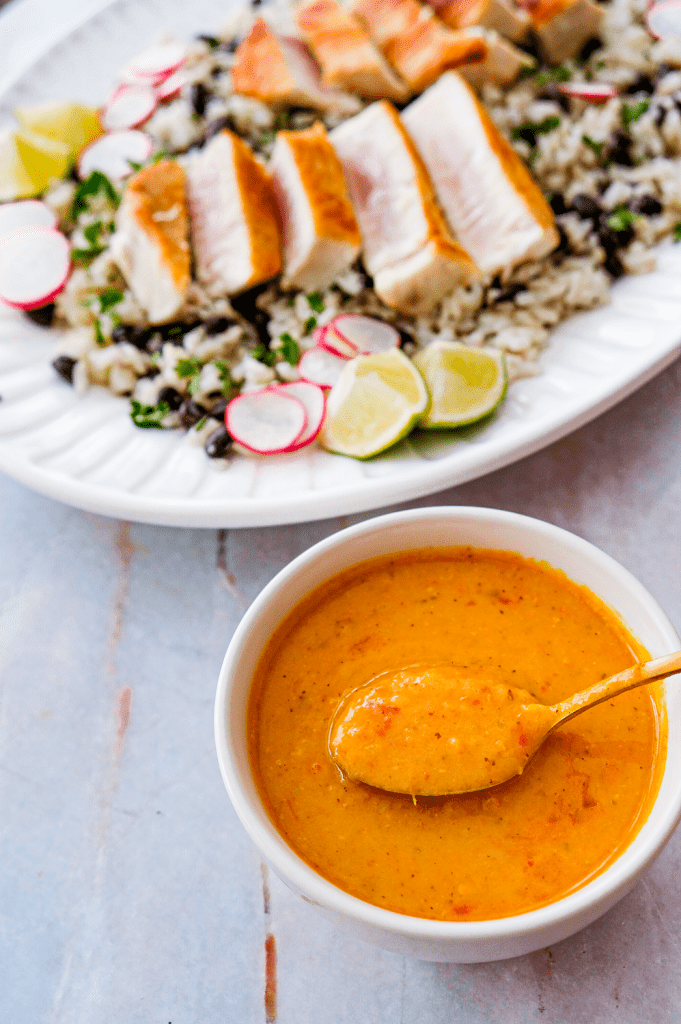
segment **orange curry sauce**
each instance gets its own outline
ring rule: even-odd
[[[496,788],[465,796],[426,797],[392,794],[341,778],[327,751],[329,723],[342,695],[380,673],[431,659],[481,671],[492,681],[525,688],[543,703],[554,703],[648,656],[615,615],[590,592],[548,566],[507,552],[454,548],[418,550],[372,560],[348,569],[313,591],[287,616],[267,645],[255,674],[249,706],[249,746],[253,773],[271,819],[291,847],[319,873],[354,896],[398,913],[442,920],[486,920],[530,911],[567,895],[604,870],[632,840],[647,816],[659,786],[666,750],[666,721],[660,684],[631,691],[584,713],[553,733],[522,775]]]

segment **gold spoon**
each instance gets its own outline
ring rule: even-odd
[[[384,673],[345,695],[334,713],[328,736],[328,752],[344,776],[387,791],[424,796],[450,795],[477,791],[498,785],[520,774],[546,738],[556,727],[582,712],[625,691],[681,672],[681,651],[643,663],[639,663],[552,706],[540,704],[528,691],[503,684],[493,684],[451,666],[411,667],[399,671]]]

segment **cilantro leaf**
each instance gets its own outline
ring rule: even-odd
[[[623,103],[621,113],[621,118],[624,128],[627,129],[648,110],[650,104],[650,100],[642,100],[634,104],[630,105]]]
[[[280,337],[282,344],[280,350],[284,360],[293,366],[297,365],[300,358],[300,348],[297,342],[288,332],[284,332]]]
[[[90,202],[98,196],[106,199],[116,208],[120,202],[120,196],[107,176],[99,171],[95,170],[83,181],[79,184],[74,193],[72,201],[70,214],[72,220],[76,220],[81,213],[89,208]]]
[[[200,392],[201,388],[201,370],[195,374],[191,377],[188,387],[188,391],[190,395],[194,395]]]
[[[605,144],[603,141],[596,141],[586,134],[582,134],[582,142],[590,148],[595,153],[596,157],[599,161],[601,160],[603,148]]]
[[[536,79],[538,85],[542,87],[552,82],[565,82],[570,80],[571,76],[571,71],[565,65],[558,65],[558,66],[546,69],[538,73]]]
[[[325,308],[324,302],[321,293],[315,292],[307,296],[307,300],[310,307],[315,313],[322,313]]]
[[[252,351],[251,354],[254,358],[269,367],[273,366],[277,360],[277,352],[273,351],[266,347],[263,343],[259,343]]]
[[[178,359],[175,367],[175,371],[178,377],[183,378],[192,378],[201,373],[201,363],[197,357],[192,356]]]
[[[217,357],[211,361],[217,368],[223,385],[222,389],[224,397],[228,397],[237,386],[233,380],[227,363]]]
[[[138,401],[132,399],[131,406],[131,417],[136,426],[143,428],[161,428],[163,418],[171,411],[168,403],[162,402],[157,406],[152,406],[144,405]]]
[[[99,304],[101,313],[106,313],[119,303],[124,299],[124,293],[120,290],[109,288],[111,289],[105,289],[99,296]]]
[[[557,115],[550,115],[540,122],[526,121],[513,130],[511,136],[513,140],[523,140],[533,147],[536,145],[536,140],[538,135],[547,134],[559,127],[561,120]]]
[[[317,319],[315,316],[311,316],[305,321],[304,328],[305,333],[309,333],[314,330],[317,325]]]
[[[672,230],[672,236],[675,243],[681,242],[681,221],[678,221],[674,226]]]
[[[72,262],[79,266],[86,266],[98,255],[105,251],[106,246],[94,246],[88,249],[78,248],[72,249],[71,254]]]
[[[625,231],[635,220],[639,219],[641,215],[631,211],[625,207],[618,207],[611,215],[606,218],[606,225],[616,232]]]

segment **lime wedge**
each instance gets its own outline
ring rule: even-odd
[[[457,342],[434,341],[415,355],[414,362],[425,378],[431,397],[431,406],[421,418],[419,425],[426,428],[439,428],[456,427],[472,423],[490,414],[503,401],[507,388],[507,377],[504,353],[500,350],[474,348]]]
[[[26,130],[18,131],[14,136],[17,154],[24,169],[33,184],[33,194],[43,192],[53,178],[61,178],[66,174],[72,162],[71,148],[67,143]]]
[[[15,136],[12,131],[6,130],[0,136],[0,202],[9,201],[33,196],[36,192],[34,184],[23,164],[17,151]]]
[[[412,430],[419,418],[428,409],[429,395],[422,376],[408,357],[398,348],[375,354],[358,356],[348,361],[328,395],[326,419],[320,435],[320,441],[329,451],[362,459],[370,458],[394,444]]]
[[[56,141],[64,143],[69,147],[72,158],[76,157],[84,147],[104,133],[99,121],[97,109],[80,103],[72,102],[49,102],[33,106],[15,109],[15,114],[22,127]]]

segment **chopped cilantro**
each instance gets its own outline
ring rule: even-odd
[[[558,65],[558,66],[546,69],[538,73],[536,79],[538,85],[542,87],[552,82],[562,82],[569,81],[571,77],[571,70],[564,65]]]
[[[103,333],[100,321],[97,319],[94,325],[94,330],[96,343],[101,347],[106,346],[106,340]]]
[[[193,357],[182,358],[178,359],[175,367],[175,371],[178,377],[183,378],[192,378],[201,373],[201,363],[197,357]]]
[[[674,226],[672,230],[672,236],[675,243],[681,242],[681,221],[678,221]]]
[[[297,365],[300,358],[300,348],[297,342],[288,332],[284,332],[280,337],[282,343],[280,351],[285,361],[294,366]]]
[[[189,394],[193,396],[200,392],[201,388],[201,371],[199,371],[191,378],[189,382],[188,389]]]
[[[105,251],[106,246],[94,246],[88,249],[77,248],[71,249],[71,258],[72,262],[79,266],[83,266],[88,264],[98,255]]]
[[[174,337],[183,336],[185,332],[185,329],[182,325],[176,324],[167,329],[165,333],[169,337]]]
[[[195,430],[200,431],[205,425],[208,419],[208,415],[204,415],[195,425]]]
[[[623,206],[617,208],[611,215],[607,217],[606,223],[613,231],[618,232],[625,231],[636,220],[642,215],[638,213],[633,212]]]
[[[263,343],[259,343],[252,351],[251,355],[257,360],[270,367],[274,365],[278,357],[277,352],[273,351],[266,347]]]
[[[310,307],[315,313],[322,313],[325,308],[324,302],[321,293],[315,292],[308,295],[307,300]]]
[[[650,101],[646,99],[630,105],[623,103],[621,113],[621,118],[624,128],[627,129],[649,109]]]
[[[124,294],[122,291],[115,289],[105,289],[99,296],[99,304],[101,313],[107,313],[116,305],[124,299]]]
[[[167,152],[163,150],[158,150],[160,151],[155,152],[151,158],[151,163],[156,164],[167,157]]]
[[[218,370],[222,385],[223,396],[227,398],[236,387],[236,385],[231,376],[230,370],[226,362],[218,358],[211,360]]]
[[[596,141],[586,134],[582,134],[582,142],[590,148],[595,154],[597,159],[600,161],[605,143],[602,141]]]
[[[144,405],[138,401],[132,399],[131,406],[131,417],[135,425],[141,428],[161,428],[162,421],[167,414],[171,411],[168,403],[162,402],[157,406],[152,406]]]
[[[556,115],[551,115],[540,122],[525,121],[512,131],[512,139],[516,140],[521,139],[528,143],[533,148],[536,144],[536,139],[538,135],[547,134],[556,129],[560,124],[560,118]]]
[[[199,34],[197,38],[208,45],[210,49],[217,49],[221,44],[220,40],[216,37],[210,35],[204,34]]]
[[[314,330],[317,325],[317,318],[314,316],[310,316],[305,322],[304,327],[305,333],[309,333]]]
[[[83,234],[86,240],[93,246],[98,244],[100,235],[104,227],[104,223],[100,220],[90,224],[83,228]]]
[[[109,179],[101,171],[94,171],[76,187],[71,205],[71,219],[76,220],[81,213],[89,208],[91,200],[99,196],[105,198],[114,206],[118,206],[121,198]]]

